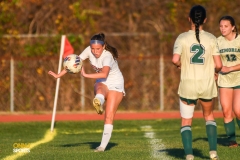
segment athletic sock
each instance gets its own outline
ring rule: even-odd
[[[100,146],[101,147],[105,149],[107,145],[108,144],[111,137],[112,132],[113,128],[113,125],[111,124],[105,124],[104,127],[103,135],[102,136],[102,140]]]
[[[104,96],[105,95],[100,94],[96,94],[95,98],[98,98],[100,100],[101,104],[102,105],[103,105],[105,101]]]
[[[206,131],[208,139],[209,147],[210,151],[216,151],[217,149],[217,125],[215,121],[206,121]]]
[[[193,155],[192,142],[192,135],[191,126],[183,126],[181,129],[182,145],[183,143],[184,150],[186,155],[190,155],[189,154]]]
[[[236,118],[236,122],[237,122],[239,129],[240,127],[240,119]]]
[[[224,125],[226,133],[227,136],[229,141],[236,141],[235,131],[235,127],[234,118],[232,121],[228,123],[224,123]]]

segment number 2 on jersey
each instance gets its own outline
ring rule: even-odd
[[[204,48],[201,44],[201,47],[200,44],[193,44],[190,48],[190,52],[193,53],[193,56],[191,56],[190,61],[191,64],[204,64],[204,62],[205,58],[203,57],[201,56],[203,56],[205,52],[204,53]]]

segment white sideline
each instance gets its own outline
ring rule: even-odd
[[[165,150],[166,148],[163,142],[162,143],[162,139],[159,139],[155,138],[155,134],[152,128],[152,126],[142,126],[141,129],[143,131],[145,131],[144,137],[149,138],[149,143],[151,146],[151,158],[154,159],[170,160],[170,159],[167,155]]]

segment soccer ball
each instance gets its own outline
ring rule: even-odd
[[[72,73],[77,73],[81,70],[82,64],[82,62],[79,56],[75,54],[71,54],[67,56],[64,59],[63,66],[65,70],[66,68],[67,72]]]

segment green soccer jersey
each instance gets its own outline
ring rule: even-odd
[[[239,36],[235,39],[231,41],[230,41],[226,39],[222,36],[221,36],[217,38],[218,46],[219,46],[219,50],[221,57],[223,65],[224,66],[230,67],[233,66],[240,64],[240,36]],[[232,87],[239,86],[240,84],[240,71],[236,71],[226,74],[221,74],[220,72],[218,79],[218,86],[223,87]]]
[[[196,99],[200,98],[207,99],[212,99],[213,97],[217,97],[217,89],[214,77],[215,67],[213,55],[219,55],[216,37],[211,34],[207,32],[202,30],[199,34],[200,40],[202,48],[196,39],[195,32],[196,31],[190,30],[186,32],[179,35],[175,42],[174,47],[173,53],[181,55],[181,76],[178,91],[179,96],[189,99]]]

